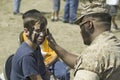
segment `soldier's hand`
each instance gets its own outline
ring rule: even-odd
[[[54,49],[56,45],[57,45],[55,40],[49,30],[48,28],[47,30],[47,38],[49,46],[53,49]]]

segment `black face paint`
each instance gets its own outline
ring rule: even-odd
[[[42,23],[40,25],[40,32],[42,32],[43,28],[44,30],[45,25],[46,24]]]
[[[36,30],[37,33],[35,33],[33,40],[34,43],[37,44],[37,40],[41,32],[43,32],[44,28],[45,28],[45,24],[43,23],[40,24],[40,28],[37,32]]]
[[[30,29],[29,30],[30,33],[28,37],[32,42],[32,36],[34,28],[32,28]]]
[[[38,38],[40,34],[35,33],[33,40],[33,43],[37,43],[37,38]]]
[[[40,32],[44,32],[45,36],[47,36],[46,26],[45,23],[41,23],[40,28]]]

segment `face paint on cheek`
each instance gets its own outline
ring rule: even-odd
[[[41,23],[40,27],[40,31],[41,33],[43,29],[44,31],[45,26],[46,27],[44,23]]]
[[[39,34],[35,33],[34,35],[33,42],[37,44],[37,39],[39,36]]]
[[[47,30],[46,25],[42,23],[40,26],[40,32],[43,32],[45,37],[47,34]]]

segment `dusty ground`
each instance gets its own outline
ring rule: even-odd
[[[83,49],[85,46],[83,45],[80,33],[79,26],[74,25],[66,24],[60,21],[56,22],[52,22],[50,21],[50,17],[52,9],[52,1],[50,0],[22,0],[21,7],[21,12],[25,13],[24,12],[30,9],[37,9],[44,13],[47,18],[48,22],[48,26],[50,29],[50,30],[58,43],[63,47],[69,51],[73,52],[74,53],[80,53]],[[19,16],[13,15],[13,0],[1,0],[0,5],[0,37],[0,72],[4,71],[3,70],[3,65],[5,61],[5,60],[9,55],[14,54],[19,45],[18,43],[18,39],[19,33],[23,30],[23,26],[21,16]],[[62,0],[61,1],[61,8],[60,13],[60,17],[61,19],[63,15],[63,11],[65,2]],[[119,37],[117,38],[120,38],[119,31],[114,31],[115,35]],[[117,20],[118,24],[120,23],[119,19],[118,21]]]

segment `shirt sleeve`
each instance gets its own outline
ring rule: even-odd
[[[78,61],[75,67],[75,71],[74,76],[77,72],[77,71],[81,70],[85,70],[93,72],[98,74],[102,72],[102,69],[104,69],[103,63],[105,62],[101,61],[102,55],[100,53],[102,52],[100,52],[96,49],[92,48],[94,49],[89,48],[91,49],[84,49],[86,50],[82,52],[78,59]]]
[[[29,55],[30,56],[25,56],[24,55],[22,64],[23,74],[26,78],[27,77],[34,74],[35,76],[35,74],[39,74],[39,70],[37,64],[38,64],[36,60],[31,56]]]
[[[98,75],[95,73],[90,71],[84,70],[78,70],[74,79],[75,80],[100,80]]]

